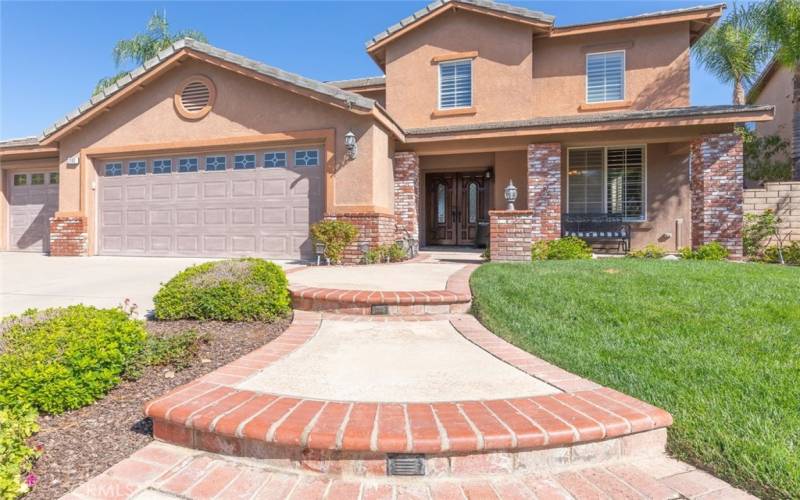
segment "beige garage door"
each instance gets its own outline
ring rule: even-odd
[[[312,251],[308,225],[322,218],[322,149],[317,147],[303,148],[235,153],[203,154],[153,158],[133,158],[101,163],[98,194],[99,214],[98,235],[99,253],[104,255],[153,256],[257,256],[280,259],[311,258]]]
[[[16,251],[49,252],[49,219],[54,215],[58,208],[58,173],[54,171],[48,172],[16,172],[9,175],[9,233],[10,249]]]

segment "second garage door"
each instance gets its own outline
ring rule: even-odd
[[[220,257],[249,255],[280,259],[311,258],[312,251],[309,235],[309,224],[321,219],[323,209],[321,148],[304,147],[295,149],[266,150],[238,153],[218,153],[146,158],[128,158],[100,163],[98,198],[98,253],[103,255],[192,256]]]

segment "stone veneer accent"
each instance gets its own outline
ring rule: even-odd
[[[769,209],[775,212],[781,220],[779,227],[779,235],[787,241],[800,241],[800,180],[790,182],[773,182],[765,183],[762,189],[745,189],[743,194],[744,206],[744,214],[760,214]],[[775,240],[771,238],[768,244],[775,244]]]
[[[397,238],[405,238],[409,236],[419,238],[418,208],[419,194],[419,159],[417,154],[413,152],[399,152],[394,154],[394,209],[397,222]]]
[[[348,246],[345,250],[343,259],[343,263],[348,264],[356,264],[361,262],[363,256],[358,249],[359,244],[365,242],[369,244],[369,248],[373,248],[378,246],[391,244],[395,241],[396,225],[396,219],[393,215],[378,213],[339,213],[341,214],[329,215],[324,216],[326,220],[336,220],[345,221],[355,225],[359,232],[355,242]]]
[[[528,145],[528,209],[533,212],[532,225],[532,237],[534,241],[542,239],[550,240],[560,238],[561,234],[561,143],[542,143]]]
[[[83,256],[88,255],[88,244],[87,221],[86,216],[74,215],[57,215],[50,219],[50,256]]]
[[[511,261],[531,261],[531,235],[534,217],[533,212],[529,210],[515,210],[513,211],[489,211],[490,223],[490,255],[492,261],[506,262]]]
[[[729,249],[732,258],[742,258],[743,190],[743,150],[741,137],[734,133],[703,136],[692,142],[691,147],[692,231],[692,247],[717,241]]]

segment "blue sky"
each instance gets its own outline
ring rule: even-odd
[[[428,3],[424,1],[295,2],[13,2],[0,0],[0,139],[39,134],[43,129],[87,99],[99,78],[117,73],[110,52],[116,41],[142,31],[149,16],[156,9],[165,9],[172,29],[194,28],[204,32],[212,44],[257,60],[316,79],[329,80],[376,75],[381,73],[364,51],[364,41]],[[681,1],[535,1],[504,0],[509,3],[544,11],[555,16],[557,26],[714,2],[709,0]],[[691,104],[700,105],[730,103],[731,90],[692,64]]]

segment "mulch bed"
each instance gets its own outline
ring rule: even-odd
[[[278,337],[290,324],[285,320],[271,324],[182,321],[147,322],[147,330],[154,335],[168,335],[192,329],[205,338],[200,344],[197,357],[189,367],[172,375],[169,367],[149,367],[137,381],[124,381],[104,398],[92,405],[56,416],[41,416],[39,420],[41,429],[34,439],[44,445],[44,453],[35,466],[33,472],[40,477],[40,482],[26,498],[37,499],[50,499],[59,497],[153,441],[151,421],[142,417],[143,403],[232,361]]]

